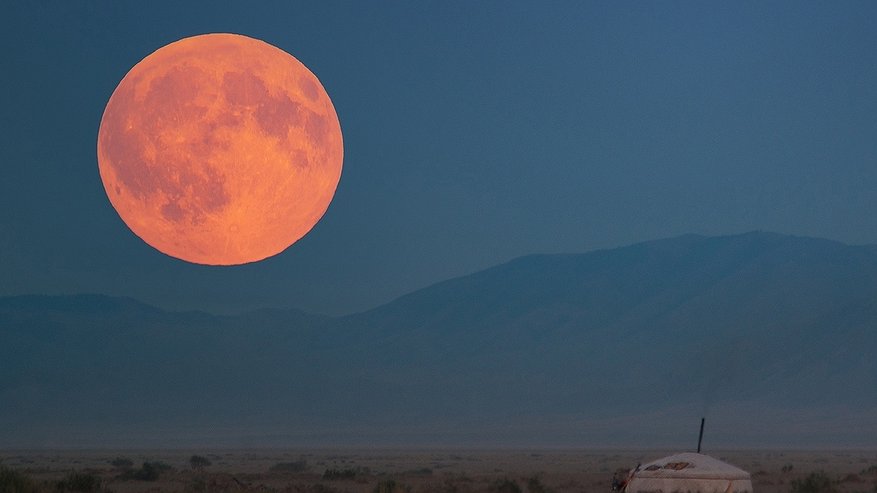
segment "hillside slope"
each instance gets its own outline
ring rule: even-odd
[[[679,432],[703,412],[720,425],[712,437],[727,445],[865,444],[877,437],[877,248],[757,232],[727,237],[686,236],[582,254],[528,256],[470,275],[436,284],[369,311],[340,318],[326,318],[289,310],[261,311],[228,318],[197,312],[169,313],[131,300],[91,295],[68,297],[17,297],[0,299],[0,411],[1,445],[100,444],[129,439],[141,443],[303,443],[625,445],[663,445],[678,439]]]

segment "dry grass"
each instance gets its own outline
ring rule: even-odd
[[[42,491],[58,491],[58,484],[78,475],[92,475],[100,480],[100,490],[118,493],[159,492],[204,492],[389,493],[458,493],[520,490],[525,493],[608,492],[612,473],[619,468],[625,468],[677,451],[507,450],[500,451],[450,450],[227,450],[217,451],[116,451],[0,452],[4,466],[28,477]],[[877,493],[877,452],[863,451],[782,452],[774,451],[732,451],[711,454],[752,472],[754,490],[759,493],[790,493],[795,480],[800,484],[813,472],[823,472],[831,481],[832,488],[839,493]],[[153,481],[140,480],[134,473],[145,463],[170,465]],[[202,470],[192,470],[189,462],[193,454],[204,456],[212,464]],[[130,469],[120,458],[131,460]],[[80,480],[81,485],[94,484]]]

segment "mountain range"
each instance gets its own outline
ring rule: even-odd
[[[694,447],[700,416],[706,416],[705,447],[872,447],[877,429],[877,246],[852,246],[828,240],[755,232],[719,237],[689,235],[580,254],[530,255],[466,276],[437,283],[362,313],[333,318],[291,310],[260,310],[229,317],[200,312],[169,312],[131,299],[98,295],[53,296],[31,295],[0,298],[0,447],[380,446]]]

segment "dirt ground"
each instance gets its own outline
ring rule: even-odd
[[[121,493],[150,492],[231,492],[244,491],[325,493],[460,492],[609,492],[613,472],[680,451],[668,450],[631,451],[553,450],[262,450],[178,450],[0,451],[2,466],[27,475],[43,491],[88,491],[88,481],[77,486],[70,482],[72,471],[100,480],[100,490]],[[751,472],[755,493],[791,492],[793,480],[802,480],[812,473],[824,472],[838,493],[877,493],[877,451],[722,451],[709,454]],[[200,470],[193,470],[189,462],[192,455],[204,456],[211,464]],[[143,473],[143,462],[152,462],[155,478]],[[57,486],[63,481],[66,489]]]

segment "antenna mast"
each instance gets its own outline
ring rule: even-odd
[[[701,419],[700,429],[697,448],[697,453],[701,453],[701,447],[703,435],[705,418]]]

